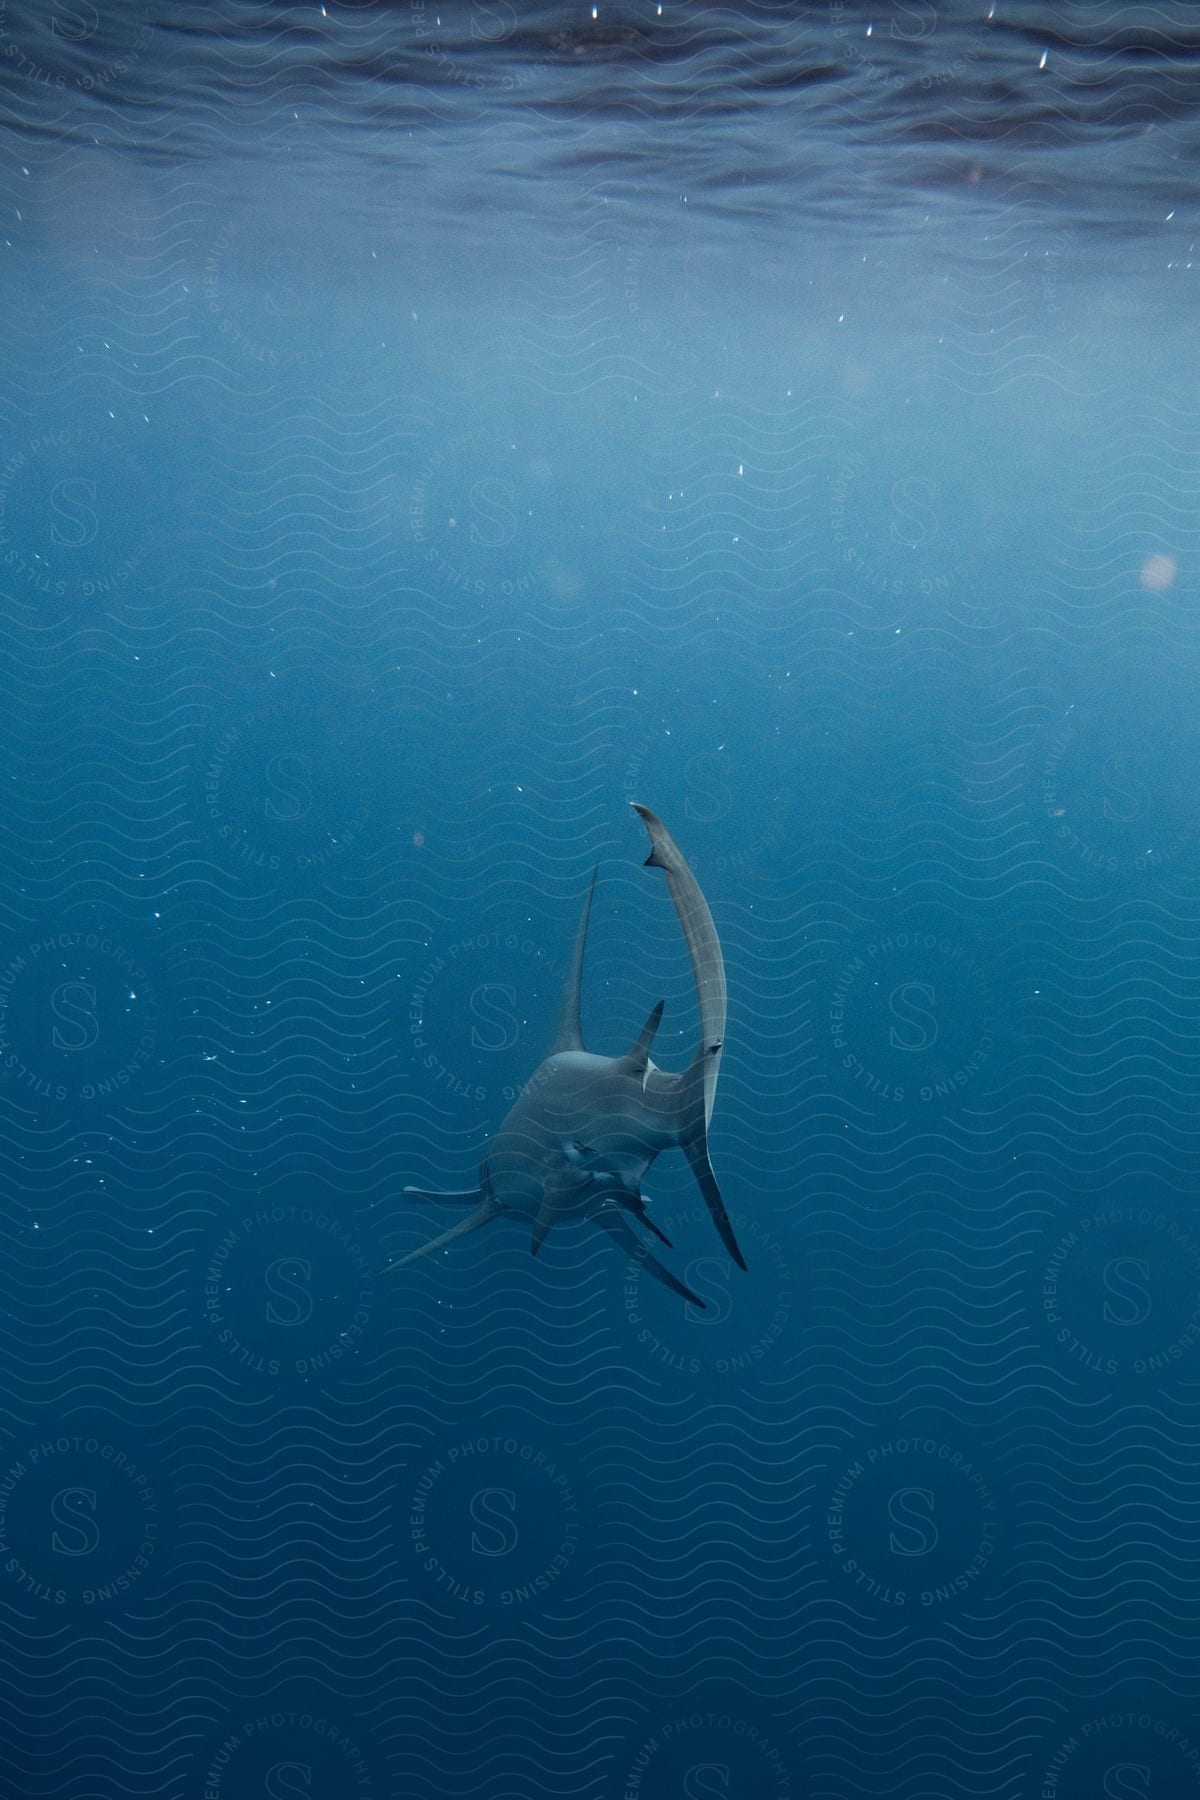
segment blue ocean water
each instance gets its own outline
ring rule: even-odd
[[[1192,1794],[1200,1785],[1200,1215],[1200,622],[1200,405],[1195,346],[1200,14],[1184,0],[1107,7],[1074,0],[811,0],[806,4],[126,4],[0,2],[0,644],[0,1167],[0,1795],[78,1800],[702,1800],[1063,1800]],[[424,1262],[389,1266],[462,1216],[402,1190],[473,1187],[495,1131],[550,1047],[589,873],[600,867],[583,992],[588,1047],[618,1055],[663,998],[655,1061],[684,1070],[699,1030],[684,937],[630,800],[662,814],[708,897],[728,965],[729,1019],[709,1146],[748,1270],[733,1266],[678,1151],[649,1171],[649,1209],[703,1311],[665,1290],[588,1221],[558,1225],[534,1261],[527,1222],[505,1219]]]

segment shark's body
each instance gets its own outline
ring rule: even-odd
[[[583,965],[595,874],[585,902],[554,1045],[504,1119],[481,1166],[479,1189],[450,1194],[407,1189],[411,1196],[437,1201],[475,1204],[470,1216],[391,1266],[398,1269],[505,1215],[530,1219],[534,1255],[555,1223],[581,1218],[598,1224],[651,1275],[695,1304],[704,1304],[652,1255],[627,1221],[633,1216],[666,1242],[647,1214],[640,1187],[647,1170],[662,1151],[677,1146],[686,1153],[727,1251],[740,1267],[746,1268],[709,1161],[707,1136],[725,1031],[726,991],[723,958],[711,915],[692,873],[662,822],[650,810],[633,802],[649,831],[652,848],[647,864],[664,869],[689,950],[701,1014],[701,1040],[690,1067],[681,1074],[667,1074],[650,1061],[649,1050],[662,1013],[662,1002],[655,1007],[631,1051],[614,1059],[585,1050],[580,1013]]]

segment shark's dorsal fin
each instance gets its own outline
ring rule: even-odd
[[[597,872],[593,870],[578,929],[571,967],[562,1001],[556,1034],[550,1054],[584,1048],[581,1017],[581,999],[582,977],[589,920]]]
[[[660,1000],[649,1014],[637,1040],[622,1060],[634,1073],[642,1073],[646,1070],[649,1060],[649,1053],[664,1011],[664,1002]]]

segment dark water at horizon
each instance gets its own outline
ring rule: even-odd
[[[1200,1215],[1200,381],[1195,354],[1200,11],[1169,4],[483,5],[25,6],[0,0],[0,259],[7,307],[0,403],[0,1100],[5,1188],[0,1326],[0,1797],[82,1800],[703,1800],[1077,1800],[1200,1792]],[[442,1257],[383,1273],[455,1216],[404,1198],[406,1184],[464,1188],[550,1039],[588,872],[601,866],[584,993],[589,1045],[616,1054],[664,997],[656,1060],[680,1069],[696,1041],[695,1001],[680,933],[630,799],[660,811],[696,869],[724,941],[731,1005],[711,1151],[750,1268],[732,1268],[678,1153],[654,1167],[650,1203],[703,1315],[625,1266],[600,1231],[563,1226],[533,1261],[526,1228],[502,1220]]]

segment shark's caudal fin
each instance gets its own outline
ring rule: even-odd
[[[644,1242],[637,1238],[625,1218],[615,1205],[607,1203],[594,1216],[595,1220],[624,1252],[651,1276],[672,1291],[701,1309],[706,1310],[705,1303],[648,1251]]]
[[[693,971],[701,1022],[701,1039],[690,1069],[678,1081],[680,1142],[696,1177],[703,1197],[726,1250],[740,1268],[746,1268],[711,1165],[707,1143],[707,1129],[711,1118],[727,1021],[727,992],[723,955],[712,917],[698,883],[669,831],[652,811],[639,803],[630,802],[648,828],[652,849],[646,865],[664,869],[671,898],[681,923]]]
[[[666,874],[670,895],[681,923],[692,966],[701,1020],[701,1042],[696,1056],[703,1074],[705,1128],[711,1119],[727,1020],[727,991],[723,956],[712,917],[698,883],[669,831],[651,810],[636,802],[630,802],[648,829],[652,847],[646,866],[661,868]]]
[[[581,1018],[581,996],[583,968],[589,920],[597,873],[593,870],[577,933],[571,968],[562,1001],[556,1034],[550,1054],[564,1051],[584,1049]]]
[[[425,1257],[472,1233],[507,1211],[503,1204],[492,1198],[486,1196],[472,1214],[436,1238],[398,1259],[383,1272],[390,1273]],[[452,1198],[458,1200],[459,1196],[432,1195],[435,1199]]]
[[[707,1137],[702,1120],[702,1113],[697,1109],[694,1128],[683,1138],[682,1147],[697,1180],[703,1198],[727,1252],[742,1271],[747,1269],[747,1265],[741,1252],[712,1167],[707,1145]]]

